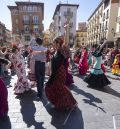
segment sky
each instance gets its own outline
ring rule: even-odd
[[[52,22],[52,18],[57,4],[59,4],[59,2],[63,3],[67,3],[68,2],[70,4],[79,4],[79,7],[77,11],[77,25],[79,21],[80,22],[86,22],[87,20],[96,8],[101,1],[102,0],[30,0],[33,2],[40,2],[44,3],[44,20],[43,22],[45,30],[49,28],[50,23]],[[11,17],[10,11],[9,10],[7,6],[8,5],[15,5],[15,1],[30,1],[28,0],[0,0],[0,21],[5,24],[5,25],[7,29],[12,30]]]

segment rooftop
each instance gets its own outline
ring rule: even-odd
[[[39,5],[44,6],[44,3],[38,2],[26,2],[19,1],[15,2],[16,4],[17,5]]]
[[[35,5],[42,6],[43,11],[44,9],[44,3],[38,2],[26,2],[19,1],[15,2],[17,6],[13,6],[8,6],[9,9],[19,9],[16,7],[20,5],[28,5],[26,6],[31,5]]]
[[[79,5],[77,4],[61,4],[61,3],[57,5],[53,16],[53,19],[55,15],[62,5],[63,6],[73,6],[71,7],[76,6],[78,9]]]

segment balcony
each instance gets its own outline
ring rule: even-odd
[[[34,20],[33,19],[32,24],[37,25],[39,25],[39,20]]]
[[[120,17],[119,15],[116,19],[116,22],[119,23],[120,23]]]
[[[72,18],[73,16],[73,12],[67,11],[69,12],[64,12],[64,16],[67,17]]]
[[[29,25],[30,24],[30,20],[23,20],[23,24],[25,25]]]

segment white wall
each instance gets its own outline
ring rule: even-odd
[[[119,23],[118,21],[116,25],[116,33],[120,33],[120,31],[120,20],[119,19]],[[120,19],[120,5],[120,0],[119,0],[118,9],[118,13],[117,17],[119,17],[119,18]]]
[[[70,20],[70,22],[73,22],[73,26],[70,30],[70,33],[73,33],[74,37],[76,34],[76,19],[77,11],[77,7],[75,6],[71,7],[73,6],[61,6],[60,11],[61,16],[60,14],[61,18],[61,26],[62,24],[61,31],[62,36],[63,35],[65,31],[64,27],[63,27],[66,21],[66,19],[64,15],[64,12],[67,12],[67,8],[70,8],[71,10],[72,13],[73,11],[73,16]]]
[[[116,20],[118,13],[118,5],[120,4],[116,3],[112,3],[111,6],[110,12],[109,21],[108,34],[108,38],[107,36],[108,41],[114,41],[114,37],[111,31],[113,27],[114,31],[116,30]]]

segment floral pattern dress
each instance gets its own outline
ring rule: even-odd
[[[16,94],[20,94],[25,92],[26,91],[30,90],[31,87],[29,83],[28,82],[26,75],[25,67],[24,60],[23,56],[18,52],[17,54],[13,53],[10,57],[10,59],[13,64],[16,71],[16,72],[18,79],[16,84],[15,85],[14,90]]]

